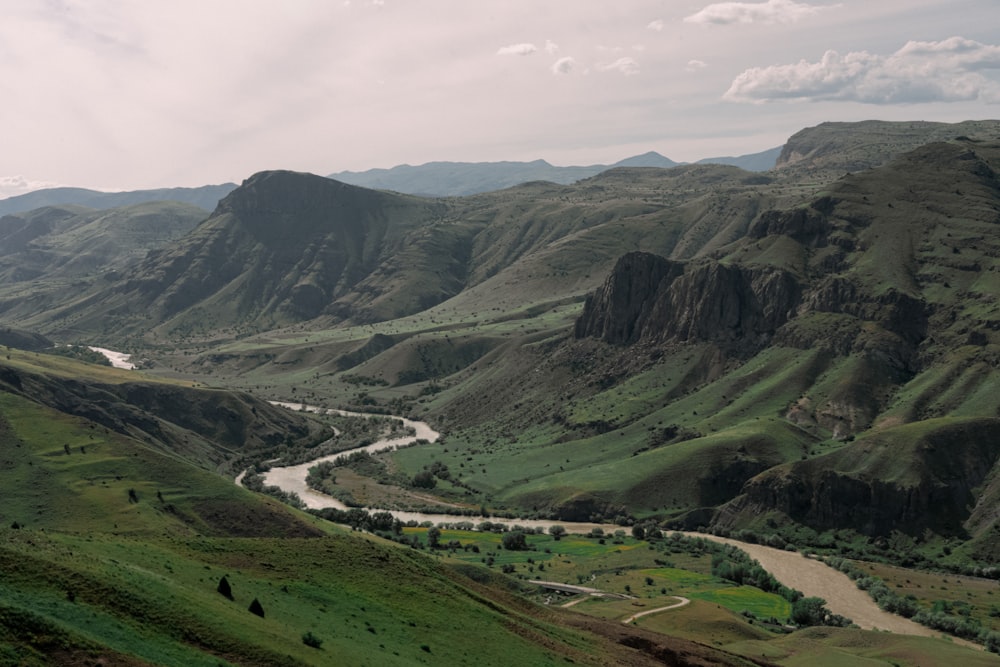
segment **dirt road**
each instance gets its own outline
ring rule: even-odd
[[[680,596],[673,596],[680,601],[672,605],[657,608],[637,613],[622,620],[622,624],[629,624],[641,617],[666,611],[682,607],[690,603],[690,599]]]

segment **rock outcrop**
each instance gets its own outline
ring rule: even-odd
[[[622,257],[603,286],[587,299],[583,313],[576,324],[576,337],[597,337],[614,344],[630,344],[638,341],[657,342],[680,341],[711,342],[737,354],[751,353],[763,348],[794,312],[801,298],[801,290],[795,276],[781,269],[735,266],[712,261],[683,264],[647,253],[633,252]]]
[[[995,475],[1000,453],[1000,419],[972,419],[959,422],[942,420],[940,426],[920,436],[910,427],[901,427],[896,434],[873,435],[855,442],[832,454],[772,469],[753,478],[744,486],[742,494],[721,509],[714,521],[716,525],[730,527],[741,524],[743,519],[775,511],[818,531],[849,527],[868,536],[886,536],[895,530],[917,536],[927,528],[943,535],[963,535],[963,523],[973,514],[985,480]]]

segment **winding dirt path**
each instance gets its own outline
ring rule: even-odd
[[[672,596],[680,601],[672,605],[652,609],[637,613],[622,620],[622,624],[628,624],[642,617],[682,607],[691,603],[690,599],[680,596]]]

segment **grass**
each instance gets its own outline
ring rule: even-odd
[[[455,665],[471,659],[483,640],[505,648],[502,655],[478,656],[486,664],[506,664],[512,659],[534,664],[556,663],[557,657],[537,641],[541,632],[553,648],[581,658],[584,652],[595,648],[586,638],[533,615],[512,598],[495,598],[493,606],[479,604],[462,580],[419,554],[346,536],[302,540],[230,539],[198,538],[165,542],[62,535],[41,536],[27,531],[8,531],[2,551],[5,572],[4,605],[8,610],[44,618],[72,635],[163,665],[214,664],[217,657],[230,663],[327,664],[331,655],[344,664],[411,664],[433,660]],[[222,574],[231,582],[235,602],[222,597],[214,590]],[[302,644],[299,637],[308,630],[323,640],[322,653]],[[254,597],[262,603],[266,615],[262,620],[245,609]],[[430,655],[419,648],[424,643],[431,648]],[[372,567],[378,567],[379,577],[371,577]]]
[[[447,556],[469,563],[489,563],[494,569],[512,565],[512,575],[522,579],[538,579],[585,585],[609,592],[627,592],[642,599],[642,603],[647,609],[672,604],[674,596],[683,596],[719,606],[735,613],[749,611],[760,617],[787,620],[792,605],[782,598],[749,586],[736,586],[705,573],[694,570],[657,566],[658,552],[649,550],[646,543],[629,537],[605,537],[603,545],[599,539],[567,534],[558,541],[547,535],[527,535],[530,551],[510,551],[500,548],[502,534],[443,529],[440,538],[442,545],[454,541],[466,546],[476,545],[479,552],[463,549],[451,552]],[[604,618],[622,618],[635,612],[630,602],[594,598],[579,609]],[[708,560],[688,557],[682,560],[690,567],[702,570],[709,566]],[[423,538],[427,529],[407,528],[405,534]]]
[[[889,633],[876,633],[847,628],[813,628],[764,642],[759,640],[739,641],[724,645],[726,650],[749,657],[765,658],[774,663],[791,667],[858,665],[866,666],[909,665],[918,666],[941,665],[993,666],[997,664],[997,657],[991,654],[971,651],[958,645],[930,638],[901,636]]]
[[[226,479],[206,473],[112,433],[91,440],[87,422],[46,410],[11,394],[0,394],[5,455],[18,457],[0,472],[5,493],[0,540],[0,615],[5,619],[0,635],[4,653],[29,663],[64,647],[165,665],[236,664],[328,664],[332,656],[347,664],[463,663],[477,656],[482,641],[505,648],[502,654],[477,658],[485,664],[553,664],[567,654],[582,663],[600,663],[608,650],[597,637],[568,628],[518,599],[479,586],[418,553],[348,535],[240,489]],[[261,535],[280,527],[285,534],[311,534],[309,538],[219,537],[223,525],[231,534],[244,528]],[[215,588],[224,574],[232,586],[235,602],[218,595]],[[304,632],[312,632],[324,642],[318,651],[300,642]],[[263,620],[246,610],[254,597],[264,606]],[[137,491],[138,502],[129,502],[128,489]],[[155,499],[160,490],[168,502]],[[74,450],[83,442],[87,453]]]
[[[897,594],[905,597],[912,595],[921,607],[930,610],[935,602],[944,601],[953,609],[949,613],[957,616],[966,613],[985,627],[1000,632],[1000,583],[993,580],[949,574],[942,574],[899,567],[880,563],[854,563],[864,572],[881,578]]]

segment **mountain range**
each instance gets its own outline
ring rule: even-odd
[[[219,199],[235,188],[235,184],[229,183],[191,188],[181,187],[119,192],[105,192],[81,188],[66,187],[46,188],[0,200],[0,216],[27,212],[47,206],[74,205],[94,209],[107,209],[157,201],[171,201],[189,204],[210,212],[215,207]]]
[[[24,411],[22,400],[147,444],[152,452],[230,474],[279,446],[316,445],[317,431],[307,421],[277,416],[260,398],[383,412],[426,420],[445,435],[437,444],[398,450],[386,458],[389,473],[353,472],[344,493],[383,493],[396,504],[411,478],[435,470],[435,489],[420,489],[424,501],[467,511],[712,531],[846,556],[983,574],[1000,561],[1000,302],[1000,240],[1000,120],[951,124],[871,122],[822,124],[791,136],[766,172],[717,163],[658,166],[656,154],[563,184],[539,179],[465,196],[419,196],[291,171],[258,172],[224,196],[209,215],[183,204],[145,204],[97,211],[68,204],[0,217],[0,341],[14,350],[0,366],[4,400]],[[115,347],[145,359],[149,381],[100,371],[95,381],[75,361],[39,362],[45,341]],[[190,525],[220,527],[220,513],[192,502],[178,507]],[[268,530],[310,530],[267,506]],[[439,165],[474,179],[477,169]]]
[[[387,169],[373,169],[361,172],[344,171],[330,174],[330,178],[358,186],[433,197],[462,196],[498,190],[533,181],[544,181],[566,185],[616,167],[652,167],[667,168],[682,165],[651,150],[644,154],[624,159],[611,165],[570,166],[564,167],[554,166],[543,160],[528,162],[432,162],[417,166],[401,165]],[[780,147],[758,153],[735,157],[706,158],[697,164],[723,164],[737,166],[750,171],[766,171],[773,168],[781,150]]]
[[[374,169],[362,172],[344,171],[328,175],[332,179],[359,186],[425,196],[460,196],[498,190],[536,180],[565,184],[595,175],[610,168],[636,166],[668,168],[680,164],[655,152],[649,152],[621,160],[613,165],[601,165],[556,167],[543,160],[528,162],[432,162],[417,166],[402,165],[388,169]],[[170,201],[189,204],[208,211],[213,211],[219,201],[236,188],[236,184],[227,183],[193,188],[169,188],[116,192],[106,192],[82,188],[64,187],[46,188],[0,200],[0,216],[23,213],[49,206],[75,205],[93,209],[107,209],[159,201]],[[765,171],[773,167],[781,147],[759,153],[737,157],[707,158],[698,163],[730,164],[752,171]]]

